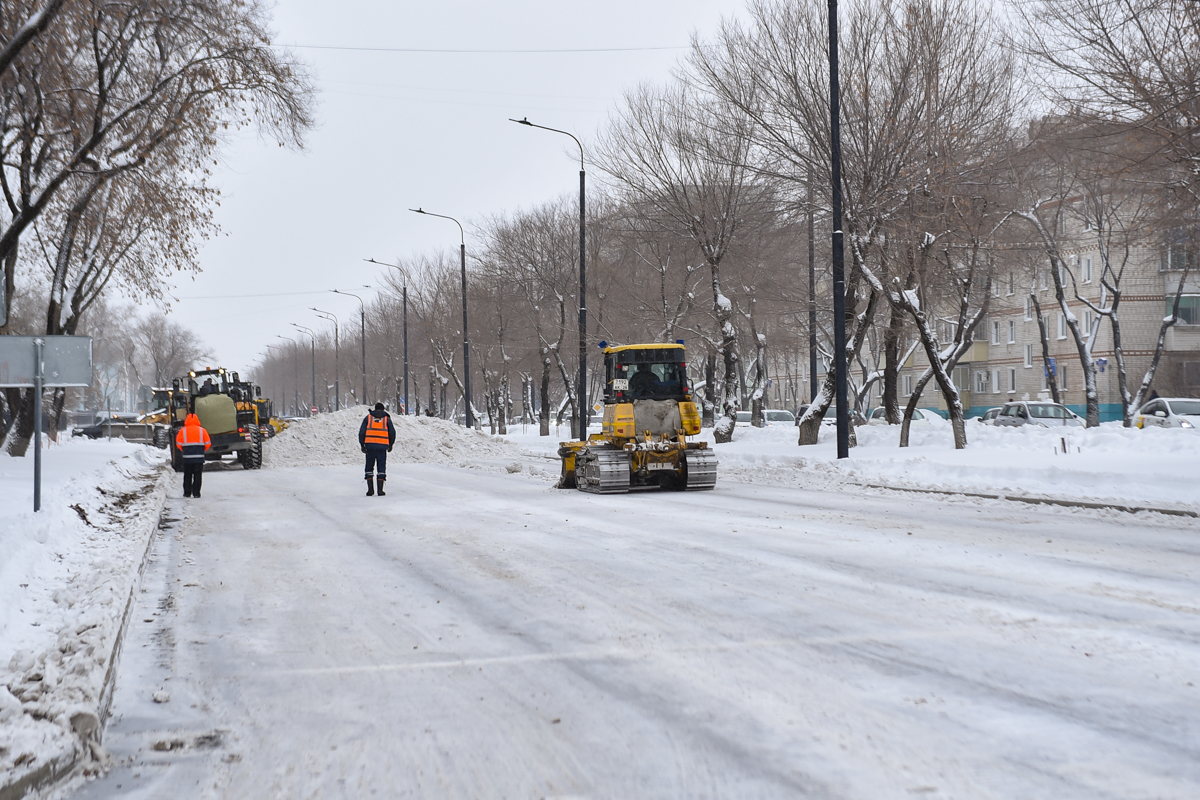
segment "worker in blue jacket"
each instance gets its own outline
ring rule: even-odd
[[[382,403],[377,403],[364,419],[360,427],[359,436],[360,447],[365,456],[365,477],[368,485],[366,495],[371,496],[375,494],[377,485],[379,496],[385,496],[384,485],[386,478],[386,457],[394,445],[395,439],[395,430],[390,417]]]

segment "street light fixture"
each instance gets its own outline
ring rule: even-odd
[[[308,328],[297,324],[293,322],[291,325],[310,336],[311,341],[312,367],[312,389],[311,404],[309,414],[310,417],[312,413],[311,409],[317,407],[316,399],[315,364],[315,332]]]
[[[464,374],[464,389],[465,421],[468,428],[474,427],[470,387],[469,344],[467,309],[467,294],[465,248],[465,233],[461,224],[456,218],[424,211],[422,208],[408,209],[415,213],[451,220],[460,227],[460,236],[461,240],[460,249],[461,276],[462,288],[463,330]]]
[[[367,262],[385,266],[395,269],[400,272],[404,279],[402,290],[402,300],[403,306],[402,318],[403,340],[404,399],[405,415],[408,415],[411,402],[409,391],[408,331],[407,324],[407,288],[408,276],[406,270],[397,265],[377,261],[372,258],[366,258]]]
[[[365,305],[360,297],[355,294],[335,289],[331,292],[353,297],[360,303],[361,326],[362,371],[362,384],[363,388],[362,395],[360,402],[367,403],[367,382],[365,352]]]
[[[587,424],[590,414],[588,405],[586,371],[586,358],[587,354],[586,337],[587,322],[586,317],[586,267],[585,244],[586,238],[585,215],[585,185],[586,173],[584,163],[584,149],[579,139],[569,132],[532,123],[526,118],[519,120],[509,118],[515,123],[568,136],[573,139],[580,149],[580,184],[579,207],[580,229],[579,260],[579,310],[578,321],[579,343],[579,367],[577,392],[578,434],[581,441],[587,441]]]
[[[332,321],[335,327],[335,382],[334,386],[335,392],[335,411],[340,410],[340,380],[339,359],[339,326],[337,316],[331,312],[318,309],[314,307],[309,308],[323,318]]]

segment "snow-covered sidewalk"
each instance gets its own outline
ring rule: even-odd
[[[736,429],[733,442],[713,446],[719,458],[718,485],[723,481],[815,488],[844,482],[930,490],[981,492],[1165,508],[1200,512],[1200,431],[1158,429],[1125,429],[1118,423],[1106,423],[1095,429],[998,428],[968,422],[968,447],[956,452],[949,424],[939,418],[924,426],[913,425],[909,448],[899,448],[899,427],[865,426],[857,428],[858,447],[852,448],[849,459],[837,461],[834,428],[822,426],[818,445],[799,447],[795,426]],[[557,436],[538,437],[534,425],[505,437],[529,451],[551,457],[559,445]],[[699,438],[712,443],[711,430],[705,430]]]
[[[151,533],[157,523],[166,489],[165,452],[121,441],[67,440],[44,451],[42,511],[32,512],[32,457],[16,458],[0,455],[0,789],[71,765],[96,743],[108,696],[111,661],[121,625]]]

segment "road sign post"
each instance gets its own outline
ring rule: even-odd
[[[87,336],[0,336],[0,388],[32,388],[34,398],[34,512],[40,511],[41,499],[41,467],[42,393],[47,388],[86,387],[92,384],[92,338]]]

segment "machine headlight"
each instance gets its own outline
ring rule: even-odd
[[[1185,420],[1181,420],[1180,425],[1181,428],[1194,428],[1194,425],[1190,422]]]

